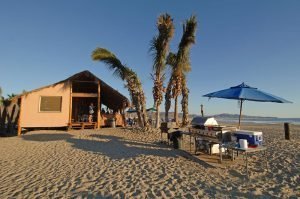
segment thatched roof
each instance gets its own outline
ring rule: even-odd
[[[77,73],[70,77],[66,79],[53,84],[36,89],[17,96],[16,97],[16,98],[20,98],[21,96],[25,96],[33,92],[36,92],[45,88],[53,87],[59,84],[64,84],[64,88],[68,88],[70,83],[73,82],[78,82],[80,85],[80,82],[89,82],[93,84],[98,84],[98,81],[100,81],[101,97],[101,103],[104,104],[110,108],[117,110],[120,109],[128,107],[130,104],[129,100],[123,95],[116,90],[109,86],[109,85],[87,70]]]

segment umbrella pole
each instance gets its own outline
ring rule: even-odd
[[[241,118],[242,114],[242,108],[243,100],[240,100],[240,111],[239,120],[238,129],[240,129]]]

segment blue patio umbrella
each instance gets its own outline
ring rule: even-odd
[[[249,86],[244,83],[242,83],[242,84],[222,90],[214,92],[204,95],[204,97],[215,98],[220,98],[231,99],[240,100],[240,108],[239,123],[238,128],[240,128],[240,124],[242,111],[242,105],[245,100],[252,101],[265,102],[286,103],[293,103],[280,97],[275,96],[271,94],[261,91],[256,88],[252,87]]]
[[[147,113],[149,111],[155,112],[153,111],[157,111],[155,107],[150,108],[146,109]]]
[[[138,111],[134,110],[136,109],[130,108],[125,112],[130,113],[136,113]]]
[[[156,112],[157,111],[155,107],[154,106],[145,110],[148,112],[151,112],[151,127],[154,123],[153,119],[152,121],[153,117],[153,112]]]

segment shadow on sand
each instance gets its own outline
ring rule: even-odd
[[[41,133],[27,134],[26,134],[22,136],[23,139],[27,141],[37,141],[42,142],[57,141],[61,141],[69,139],[74,136],[67,133],[59,132],[56,133],[50,134]]]
[[[115,160],[126,159],[134,158],[140,156],[156,156],[173,158],[180,157],[186,158],[203,166],[206,168],[213,168],[212,166],[200,160],[195,157],[184,151],[179,150],[175,150],[163,144],[159,143],[150,143],[139,141],[134,141],[125,139],[115,136],[103,135],[95,134],[91,134],[86,137],[74,136],[70,134],[63,132],[56,132],[54,133],[38,133],[23,135],[22,138],[27,141],[49,142],[54,141],[65,141],[72,144],[72,147],[85,151],[103,155]]]

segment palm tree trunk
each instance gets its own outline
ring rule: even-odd
[[[138,121],[138,126],[143,128],[144,127],[143,118],[142,120],[143,116],[142,118],[142,113],[139,111],[137,111]]]
[[[177,107],[178,101],[178,96],[175,97],[174,108],[174,118],[177,125],[179,121],[178,120],[178,105]]]
[[[137,112],[138,120],[139,127],[142,127],[143,129],[144,125],[143,112],[142,113],[141,106],[139,99],[136,104],[136,108]]]
[[[156,106],[156,126],[154,127],[159,128],[160,126],[160,106]]]
[[[154,107],[156,108],[155,127],[155,128],[159,128],[160,126],[160,108],[159,108],[161,104],[163,96],[163,83],[162,78],[159,73],[156,73],[155,78],[153,76],[154,81],[153,94],[154,103]]]
[[[145,97],[143,92],[141,92],[140,97],[141,108],[143,123],[143,127],[147,127],[149,126],[147,114],[146,108],[146,104]]]
[[[138,120],[138,124],[140,127],[144,127],[144,125],[142,117],[142,113],[140,108],[140,104],[138,98],[134,92],[130,90],[131,97],[133,105],[134,105],[135,109],[137,112]]]
[[[137,112],[138,119],[138,123],[139,127],[143,128],[146,124],[145,120],[147,117],[145,119],[145,114],[144,113],[146,112],[145,107],[145,103],[146,103],[144,99],[145,99],[139,80],[133,78],[129,78],[128,80],[127,78],[127,86],[131,96],[132,102],[134,105]]]
[[[182,102],[181,100],[183,114],[182,121],[182,125],[185,126],[188,124],[188,98],[189,90],[186,85],[186,80],[184,77],[182,80]]]
[[[171,96],[172,86],[171,88],[172,82],[170,78],[170,81],[169,81],[165,96],[165,122],[168,122],[169,120],[169,116],[168,118],[170,108],[171,106],[171,102],[172,94]]]
[[[155,104],[156,113],[154,114],[156,115],[155,120],[155,128],[159,128],[160,126],[160,106],[159,101],[156,101]]]

